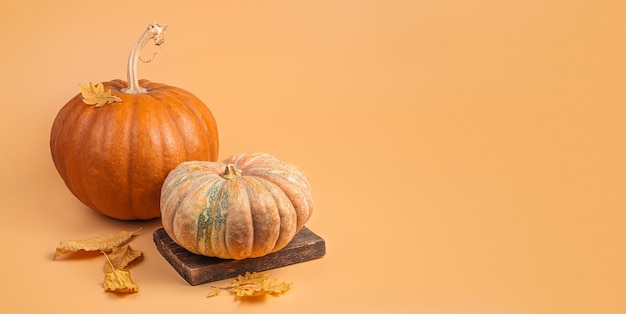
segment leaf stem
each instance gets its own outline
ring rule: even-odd
[[[104,255],[106,259],[112,270],[115,270],[115,268],[108,256],[105,252],[101,250],[100,252]]]
[[[168,26],[166,25],[161,26],[155,22],[149,24],[146,30],[142,34],[131,50],[128,61],[127,68],[128,87],[123,89],[123,92],[131,94],[136,94],[145,93],[147,90],[139,85],[137,73],[137,66],[140,56],[141,51],[146,44],[153,38],[155,46],[159,46],[164,43],[164,32]]]
[[[223,290],[227,290],[232,288],[232,284],[231,286],[222,287],[216,286],[210,286],[211,288],[215,288]]]

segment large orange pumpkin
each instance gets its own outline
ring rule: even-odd
[[[52,126],[50,144],[53,161],[60,175],[71,192],[83,203],[92,209],[107,216],[121,220],[152,219],[160,216],[159,202],[161,185],[169,172],[180,163],[187,160],[217,160],[218,150],[218,137],[215,119],[208,107],[194,95],[180,88],[136,79],[136,65],[141,48],[152,38],[159,45],[162,41],[162,32],[166,28],[153,23],[146,30],[131,52],[128,69],[129,83],[118,79],[103,83],[105,90],[110,90],[113,97],[117,96],[122,101],[99,106],[86,105],[80,93],[72,98],[59,112]]]

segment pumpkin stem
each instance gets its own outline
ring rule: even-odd
[[[164,32],[168,26],[166,25],[161,26],[154,22],[150,24],[135,44],[130,53],[127,66],[128,87],[123,89],[123,92],[131,94],[136,94],[145,93],[147,90],[139,85],[137,73],[137,64],[140,58],[141,49],[153,38],[155,46],[159,46],[164,43]]]
[[[242,175],[242,171],[236,168],[234,164],[228,164],[222,177],[228,180],[233,179],[234,179],[241,176]]]

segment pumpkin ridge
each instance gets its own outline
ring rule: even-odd
[[[181,190],[181,195],[187,196],[183,198],[172,198],[164,197],[161,203],[162,209],[162,221],[164,226],[173,239],[182,246],[187,246],[191,243],[196,243],[200,238],[196,235],[198,230],[197,224],[195,225],[184,223],[191,217],[199,215],[200,211],[196,212],[201,207],[197,200],[201,199],[200,196],[206,194],[205,190],[207,185],[215,181],[216,176],[199,175],[199,179],[191,179],[185,172],[176,177],[175,182]],[[177,211],[176,209],[182,207],[194,209],[190,212]],[[203,252],[195,244],[196,253]]]
[[[166,106],[165,111],[165,115],[167,116],[168,122],[173,132],[175,131],[177,135],[177,137],[182,138],[184,133],[182,132],[181,132],[179,124],[176,121],[174,113],[173,114],[174,108],[171,106]],[[184,160],[188,160],[187,152],[188,152],[187,148],[186,141],[180,141],[176,144],[179,145],[179,146],[176,151],[181,151],[180,148],[181,146],[185,152]]]
[[[204,123],[204,121],[215,121],[215,117],[209,108],[198,98],[194,95],[186,92],[189,98],[183,104],[193,115],[197,121],[199,121],[203,131],[206,136],[205,140],[208,142],[210,147],[214,147],[217,148],[213,151],[209,151],[209,155],[207,159],[211,161],[216,161],[218,157],[219,145],[218,139],[219,133],[216,124],[212,124]],[[197,107],[192,105],[195,101],[202,103],[204,107]]]
[[[310,191],[311,187],[303,172],[296,166],[280,160],[272,155],[261,152],[243,154],[233,156],[226,161],[229,162],[233,161],[238,162],[245,175],[260,177],[265,179],[276,185],[285,192],[298,214],[297,224],[297,228],[296,232],[300,230],[308,220],[312,214],[313,208],[313,203]]]
[[[87,161],[87,165],[80,168],[96,171],[99,175],[85,175],[85,181],[90,185],[96,185],[110,184],[112,176],[114,176],[116,169],[111,169],[111,164],[115,165],[116,158],[114,150],[108,149],[112,146],[112,142],[116,140],[118,130],[116,126],[115,118],[118,108],[116,107],[106,107],[102,108],[93,108],[92,113],[94,120],[89,123],[89,131],[86,131],[83,138],[91,148],[84,153],[89,153],[91,158],[82,158]],[[86,189],[87,195],[96,208],[100,208],[107,209],[111,207],[109,203],[109,195],[103,195],[96,189]]]
[[[71,155],[64,147],[72,145],[65,142],[60,142],[58,138],[68,133],[68,128],[66,125],[71,124],[71,121],[75,120],[78,115],[75,111],[75,105],[72,103],[76,102],[79,95],[77,95],[68,102],[59,112],[53,124],[53,127],[51,131],[51,139],[50,141],[51,151],[58,151],[58,154],[52,154],[54,164],[58,171],[63,174],[62,178],[67,185],[71,186],[72,182],[70,178],[66,174],[67,172],[68,156]],[[72,148],[71,152],[73,152]]]
[[[259,159],[264,158],[271,159],[275,159],[274,157],[266,153],[256,152],[255,153],[243,154],[234,155],[223,162],[228,163],[232,163],[236,165],[240,169],[246,173],[246,169],[256,167],[256,163]]]
[[[253,241],[252,246],[252,250],[249,257],[257,257],[265,255],[273,251],[281,232],[281,218],[279,212],[278,205],[272,191],[268,189],[255,177],[244,176],[241,177],[244,189],[246,190],[250,204],[251,217],[252,221],[252,237]],[[267,221],[268,219],[273,221]]]
[[[228,251],[226,247],[225,232],[222,232],[222,228],[225,228],[226,221],[228,217],[228,201],[230,197],[229,191],[226,187],[228,181],[224,181],[224,185],[221,185],[218,201],[216,202],[215,211],[214,222],[211,226],[211,246],[213,249],[216,257],[228,257]]]
[[[129,178],[128,183],[133,192],[131,207],[136,216],[141,217],[147,212],[146,205],[141,200],[147,198],[154,202],[154,206],[158,209],[159,194],[164,178],[168,173],[167,168],[176,166],[167,162],[166,154],[170,145],[163,145],[164,134],[165,130],[161,109],[154,104],[160,104],[163,99],[155,99],[151,93],[134,94],[133,112],[128,119],[134,122],[131,126],[130,136],[132,163],[128,166],[135,171],[128,171]],[[150,196],[154,193],[154,197]]]
[[[127,129],[125,133],[126,137],[124,140],[125,144],[122,146],[128,147],[129,151],[129,156],[127,164],[127,169],[135,169],[135,159],[137,148],[135,141],[137,138],[137,128],[136,126],[137,122],[135,117],[137,113],[135,107],[136,103],[131,103],[128,108],[129,114],[125,115],[125,119],[124,124]],[[134,180],[133,171],[126,171],[126,186],[124,187],[127,191],[126,190],[126,195],[133,195]],[[132,196],[128,198],[129,204],[129,210],[134,213],[134,200]]]
[[[168,89],[174,87],[163,83],[155,82],[145,79],[140,79],[139,81],[139,85],[146,89],[148,93],[153,92],[167,91]]]
[[[296,180],[298,184],[302,186],[306,189],[310,190],[310,184],[307,179],[303,172],[298,168],[292,165],[285,162],[279,160],[275,160],[275,165],[271,165],[265,164],[262,166],[258,166],[254,167],[254,173],[265,174],[271,175],[273,177],[283,177],[287,174],[292,181]],[[279,165],[279,167],[276,166]]]
[[[276,185],[285,192],[298,214],[297,221],[297,226],[296,233],[300,230],[308,220],[312,213],[312,201],[310,197],[310,187],[307,180],[305,185],[299,180],[296,182],[301,184],[294,184],[294,182],[279,174],[287,174],[290,178],[293,173],[281,170],[278,172],[274,169],[269,169],[255,168],[247,175],[251,175],[263,178],[271,182]]]
[[[176,188],[181,184],[188,180],[195,180],[205,175],[209,176],[212,174],[204,174],[198,171],[194,171],[186,174],[183,168],[179,168],[169,173],[171,174],[167,175],[173,178],[177,178],[172,182],[170,180],[162,186],[162,198],[170,194],[171,191]],[[183,163],[188,163],[187,161]]]
[[[183,114],[177,114],[180,116],[185,116],[187,119],[189,116],[189,111],[187,107],[183,105],[181,101],[173,97],[169,97],[165,94],[155,92],[150,94],[151,96],[156,98],[163,102],[168,104],[168,106],[164,106],[165,112],[169,120],[173,130],[175,130],[179,138],[184,138],[185,132],[182,130],[179,122],[180,118],[177,120],[174,115],[174,111],[181,112],[183,107],[188,110]],[[180,145],[185,153],[183,160],[187,160],[190,158],[189,154],[189,146],[186,140],[178,141],[178,145]],[[193,121],[197,123],[202,121]],[[176,150],[180,152],[180,149]],[[200,123],[203,125],[205,123]]]
[[[150,124],[153,128],[148,134],[152,142],[157,143],[157,147],[161,147],[152,154],[155,159],[151,160],[153,164],[156,159],[156,166],[150,167],[154,170],[149,173],[156,173],[160,181],[151,191],[157,191],[157,196],[160,192],[160,188],[162,185],[164,179],[172,168],[176,166],[175,164],[171,164],[172,144],[168,139],[170,134],[170,130],[166,126],[171,123],[168,116],[167,111],[157,110],[159,111],[151,111],[151,117],[153,117],[155,123]],[[180,151],[180,142],[179,141],[173,151]],[[154,181],[151,182],[157,182],[157,178],[155,177]],[[186,151],[186,146],[182,149]],[[158,203],[156,205],[158,208]]]
[[[183,142],[183,145],[186,149],[187,154],[185,160],[190,159],[189,152],[197,147],[201,147],[205,145],[198,145],[198,143],[206,143],[211,147],[217,147],[219,144],[217,140],[217,127],[209,128],[214,125],[204,122],[208,120],[214,121],[214,118],[209,108],[196,97],[188,92],[183,93],[185,90],[179,89],[182,92],[172,92],[176,97],[173,96],[169,93],[163,93],[153,92],[154,96],[159,95],[163,96],[163,102],[170,105],[166,107],[174,118],[174,112],[185,119],[174,119],[174,124],[179,133],[184,135],[189,132],[181,123],[186,123],[183,121],[189,121],[188,125],[197,126],[199,132],[193,132],[198,135],[192,139],[196,142],[187,142],[190,138],[184,136],[180,137],[188,140]],[[217,159],[217,153],[208,149],[207,151],[193,153],[203,153],[203,159],[214,161]],[[202,106],[194,106],[194,102],[202,104]],[[205,110],[198,109],[200,107]]]
[[[174,221],[177,215],[176,208],[180,208],[181,203],[184,201],[184,198],[172,198],[170,193],[173,189],[185,184],[187,181],[182,168],[177,168],[169,174],[162,187],[160,201],[160,207],[162,223],[164,227],[173,240],[181,245],[184,245],[178,241],[174,230],[175,226]],[[189,195],[188,190],[187,190],[181,195]],[[174,206],[169,204],[173,201],[177,202]],[[171,179],[175,177],[175,180]]]
[[[182,136],[175,122],[169,106],[163,111],[161,119],[159,136],[160,134],[160,147],[165,148],[161,151],[163,162],[161,162],[161,172],[167,174],[172,170],[171,168],[170,162],[172,155],[176,152],[180,152],[182,146],[182,150],[186,152],[187,148],[185,144],[180,141],[176,142],[171,140],[171,134],[175,133],[177,138],[181,138]],[[172,151],[172,146],[177,146],[173,149]],[[183,159],[187,161],[187,156]]]
[[[196,96],[180,88],[174,88],[176,94],[181,97],[177,99],[183,99],[186,101],[179,101],[181,106],[187,109],[195,119],[196,125],[200,125],[202,129],[202,134],[207,135],[202,139],[210,144],[208,146],[218,148],[219,144],[217,140],[218,138],[218,131],[214,124],[208,124],[203,122],[209,120],[214,121],[215,119],[209,108]],[[206,160],[217,161],[217,153],[218,149],[216,149],[214,154],[211,150]],[[197,102],[202,104],[202,111],[199,107],[192,105]]]
[[[223,189],[228,196],[225,200],[226,205],[225,222],[223,235],[229,234],[224,240],[227,255],[235,259],[243,259],[249,257],[253,249],[254,237],[254,229],[252,226],[252,212],[250,197],[244,185],[241,177],[230,180],[226,180]]]
[[[171,165],[169,161],[173,145],[177,146],[172,150],[179,153],[182,146],[182,151],[188,152],[184,141],[168,141],[169,135],[165,133],[174,133],[171,129],[176,130],[176,138],[183,138],[180,133],[174,120],[170,113],[171,105],[160,105],[164,103],[169,104],[171,100],[163,98],[163,94],[151,92],[150,84],[143,84],[143,86],[148,91],[142,95],[151,99],[150,104],[146,104],[146,108],[150,114],[146,115],[155,119],[157,123],[149,123],[153,127],[148,134],[154,142],[158,142],[161,149],[152,156],[158,155],[160,159],[158,163],[160,166],[159,173],[163,173],[165,176],[177,165]],[[155,104],[159,104],[161,108],[152,110],[157,108],[150,108]],[[183,160],[188,160],[187,152]],[[144,82],[140,81],[141,86]]]
[[[112,90],[114,95],[124,94],[121,91],[121,89],[126,88],[128,85],[126,81],[118,79],[113,79],[112,81],[106,82],[103,83],[106,89],[107,88],[108,88]]]
[[[196,232],[197,232],[197,240],[195,244],[199,252],[204,252],[210,254],[215,254],[212,250],[211,242],[212,238],[212,227],[215,221],[217,215],[213,213],[217,211],[218,204],[224,183],[225,182],[213,174],[213,180],[207,183],[208,186],[204,186],[205,194],[207,197],[204,207],[198,215],[198,220]],[[198,246],[201,242],[205,245],[203,249],[198,248]]]
[[[97,113],[92,106],[83,106],[79,95],[76,97],[71,110],[73,117],[67,117],[73,121],[78,121],[80,129],[69,130],[66,126],[64,134],[73,133],[71,136],[72,140],[68,144],[72,146],[69,150],[69,156],[62,158],[65,162],[65,170],[78,164],[81,169],[85,159],[79,157],[86,152],[85,145],[89,146],[88,142],[91,138],[90,134],[91,130],[90,125],[97,120]],[[81,175],[79,176],[68,176],[69,185],[76,189],[72,192],[86,205],[91,208],[97,207],[89,194],[85,182],[86,176]]]
[[[271,252],[278,251],[284,247],[292,240],[295,235],[296,231],[297,213],[291,201],[286,193],[277,185],[263,178],[255,176],[248,176],[253,178],[266,190],[267,190],[272,197],[276,205],[277,213],[279,217],[279,232],[274,242]]]

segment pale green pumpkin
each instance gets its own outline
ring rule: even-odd
[[[263,256],[281,249],[287,245],[302,228],[313,212],[313,203],[310,184],[301,170],[266,153],[249,153],[235,155],[221,162],[199,161],[191,161],[180,163],[166,178],[161,191],[161,216],[163,227],[171,238],[182,247],[196,254],[229,259],[240,259]]]

